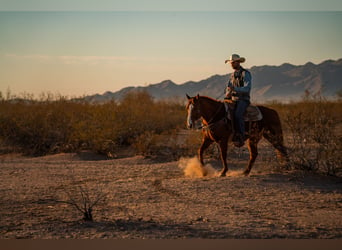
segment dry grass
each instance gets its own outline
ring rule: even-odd
[[[48,94],[42,95],[36,101],[32,96],[27,94],[22,98],[14,98],[9,95],[5,98],[0,95],[0,153],[13,152],[13,151],[35,156],[66,152],[78,152],[82,150],[88,150],[105,155],[110,158],[115,158],[122,147],[129,146],[138,154],[150,157],[165,157],[175,160],[182,156],[194,156],[200,144],[201,137],[200,132],[185,132],[185,112],[183,104],[173,102],[155,101],[147,92],[129,93],[120,103],[113,101],[101,104],[92,104],[80,101],[71,100],[62,96]],[[278,111],[282,120],[287,144],[290,153],[291,165],[296,168],[332,175],[339,175],[341,171],[341,147],[342,101],[336,101],[332,102],[317,98],[306,98],[300,102],[287,104],[275,103],[266,104]],[[213,156],[218,154],[216,146],[212,146],[207,153]]]

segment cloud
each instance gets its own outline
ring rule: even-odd
[[[120,62],[136,61],[139,59],[135,57],[125,56],[72,56],[68,55],[60,56],[56,56],[36,54],[21,55],[15,54],[6,54],[5,57],[8,58],[18,60],[28,60],[40,62],[59,62],[63,64],[77,64],[96,65],[105,63],[108,64]]]
[[[58,56],[38,54],[28,54],[24,55],[12,54],[5,54],[4,56],[11,59],[16,60],[35,62],[42,63],[58,63],[68,65],[95,65],[127,63],[137,64],[141,65],[144,64],[149,64],[153,65],[158,64],[172,64],[173,66],[177,65],[181,63],[191,64],[194,62],[194,58],[188,57],[167,57],[160,54],[160,57],[145,57],[123,56],[84,56],[62,55]],[[203,58],[196,58],[197,61],[203,61],[208,60]]]
[[[7,58],[16,59],[38,60],[43,61],[50,60],[51,58],[50,56],[37,54],[27,55],[8,54],[5,54],[6,59]]]
[[[57,56],[56,59],[66,64],[81,64],[94,65],[106,63],[107,64],[115,63],[120,62],[134,61],[138,60],[138,59],[134,57],[116,56]]]

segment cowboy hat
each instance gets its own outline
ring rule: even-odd
[[[225,60],[225,63],[230,62],[228,63],[238,61],[241,63],[245,62],[245,58],[243,57],[241,57],[237,54],[232,54],[229,59]]]

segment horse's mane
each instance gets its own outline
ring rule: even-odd
[[[215,99],[211,97],[205,96],[199,96],[199,98],[203,98],[212,101],[210,102],[223,103],[222,101]]]

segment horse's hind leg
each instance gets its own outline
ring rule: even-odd
[[[253,137],[248,139],[248,143],[247,144],[250,156],[249,161],[247,167],[243,173],[246,176],[248,176],[258,155],[258,152],[257,145],[260,139],[259,135],[258,137]]]
[[[226,158],[227,158],[228,141],[228,139],[223,139],[219,142],[220,150],[220,154],[223,167],[222,171],[220,172],[220,176],[222,177],[226,176],[226,173],[228,170]]]
[[[272,144],[276,151],[277,157],[277,158],[283,162],[285,162],[285,165],[287,165],[289,161],[288,156],[287,150],[285,146],[284,147],[283,139],[282,135],[275,135],[270,132],[264,132],[263,135],[264,138]]]

